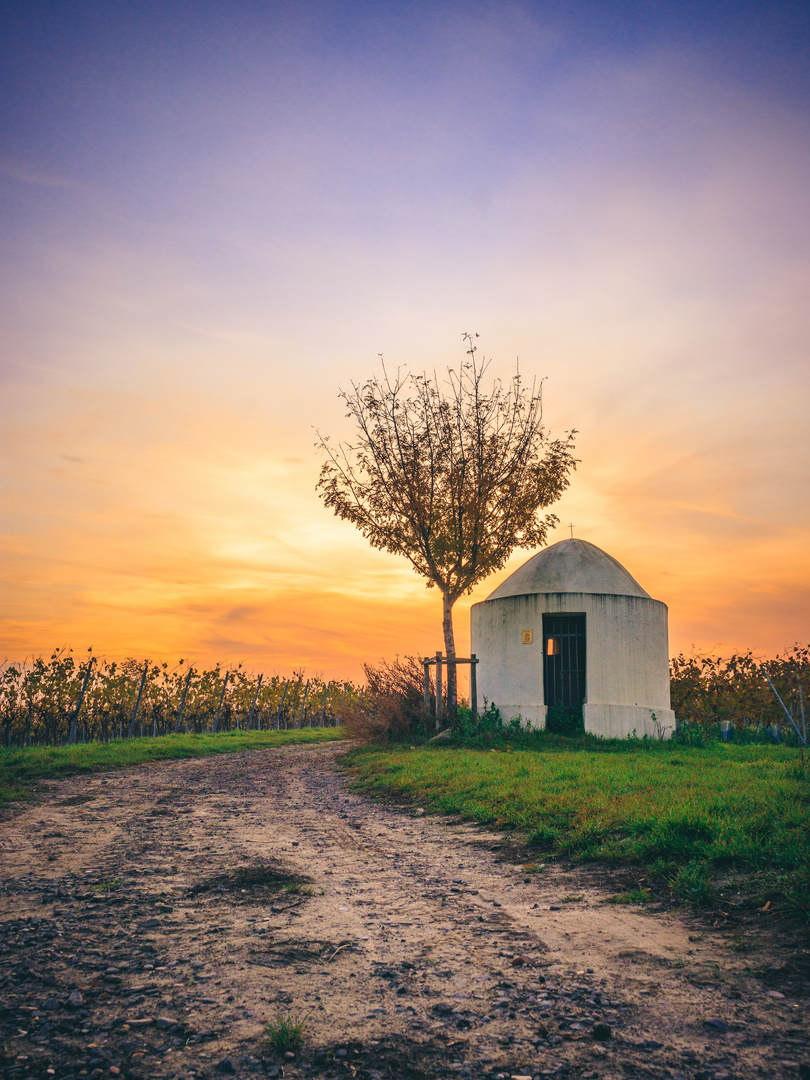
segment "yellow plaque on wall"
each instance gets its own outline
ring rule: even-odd
[[[533,630],[522,630],[522,644],[533,644]]]

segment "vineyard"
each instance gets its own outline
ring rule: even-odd
[[[807,746],[807,698],[810,691],[810,646],[797,646],[774,658],[758,659],[751,652],[735,654],[727,658],[696,654],[675,656],[670,665],[670,684],[672,708],[680,722],[707,731],[723,727],[734,732],[737,737],[782,729],[789,740]]]
[[[79,664],[69,649],[23,664],[7,664],[0,674],[0,719],[3,747],[55,746],[182,733],[208,733],[257,730],[284,730],[338,725],[342,711],[356,704],[361,693],[351,682],[326,682],[318,676],[306,678],[303,671],[294,672],[291,678],[248,674],[240,666],[227,668],[218,665],[203,671],[181,660],[175,667],[141,660],[107,661],[91,654]]]
[[[181,659],[174,667],[142,660],[108,661],[91,654],[78,663],[71,650],[63,649],[24,664],[5,664],[0,671],[0,733],[1,747],[58,746],[184,733],[198,734],[328,727],[374,714],[387,716],[385,728],[393,738],[413,738],[424,725],[421,661],[416,658],[365,666],[367,684],[361,687],[350,682],[328,682],[296,670],[291,677],[255,675],[236,667],[215,666],[204,671]],[[781,730],[780,739],[807,745],[806,697],[810,689],[810,646],[796,647],[780,656],[762,661],[749,652],[725,658],[697,654],[676,656],[671,662],[671,704],[682,727],[708,736],[724,729],[727,737],[761,740]]]

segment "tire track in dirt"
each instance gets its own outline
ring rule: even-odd
[[[798,1075],[808,1057],[801,987],[796,981],[775,992],[751,974],[752,956],[734,957],[717,935],[704,934],[693,920],[662,912],[649,914],[606,903],[605,885],[594,873],[550,867],[538,875],[524,871],[525,852],[503,836],[456,820],[426,817],[368,801],[350,791],[335,763],[343,749],[332,743],[159,763],[99,776],[55,782],[2,827],[0,1016],[3,1026],[3,1075],[45,1077],[324,1076],[381,1080],[385,1077],[664,1077],[692,1080]],[[276,1054],[263,1041],[263,1023],[279,1013],[309,1017],[305,1049],[292,1060]]]

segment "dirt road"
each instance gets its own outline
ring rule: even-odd
[[[376,804],[351,793],[335,763],[343,748],[333,743],[163,763],[44,785],[34,802],[2,823],[0,1016],[3,1026],[3,1077],[341,1077],[378,1080],[389,1077],[620,1077],[725,1078],[810,1076],[807,1025],[810,1007],[793,959],[751,932],[735,943],[686,917],[605,902],[617,890],[595,872],[553,867],[527,872],[520,844],[472,825]],[[263,1024],[279,1015],[308,1018],[303,1049],[292,1058],[268,1047]]]

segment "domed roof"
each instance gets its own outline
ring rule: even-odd
[[[506,579],[486,600],[492,600],[507,597],[543,593],[578,593],[623,595],[649,598],[649,595],[617,560],[591,543],[578,539],[565,539],[537,553]]]

